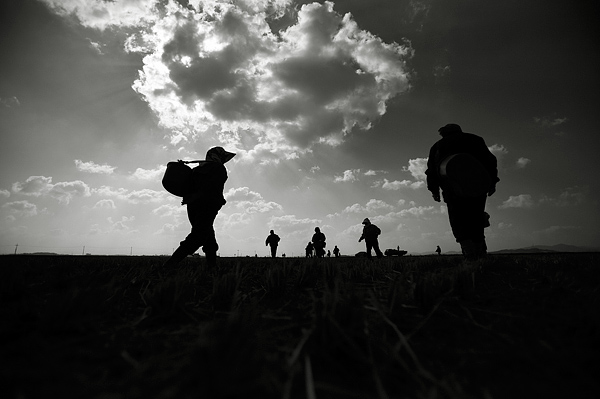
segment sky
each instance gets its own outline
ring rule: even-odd
[[[272,228],[281,238],[278,254],[301,257],[317,226],[325,233],[329,251],[337,245],[345,256],[365,249],[358,241],[366,216],[381,229],[380,248],[401,248],[412,254],[432,254],[438,244],[444,252],[460,250],[450,231],[446,206],[433,200],[426,188],[424,173],[429,149],[439,138],[438,128],[448,123],[458,123],[465,131],[481,135],[498,160],[500,181],[486,208],[492,222],[486,233],[489,251],[559,243],[600,248],[599,198],[600,102],[597,2],[560,0],[349,0],[329,1],[261,0],[3,0],[0,9],[0,253],[55,252],[65,254],[170,254],[191,230],[184,205],[160,185],[168,161],[202,159],[210,147],[218,145],[237,154],[227,165],[226,201],[214,224],[221,256],[268,256],[265,240]]]

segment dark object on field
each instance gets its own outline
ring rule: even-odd
[[[176,196],[182,197],[189,193],[192,187],[191,183],[192,175],[192,169],[183,162],[185,161],[178,161],[176,162],[168,162],[166,170],[162,180],[163,187],[170,193]]]
[[[234,157],[234,153],[227,152],[221,147],[213,147],[206,152],[206,160],[200,161],[179,161],[175,163],[183,166],[170,165],[172,174],[166,173],[168,185],[172,183],[173,187],[185,182],[187,172],[182,172],[187,168],[186,163],[198,163],[198,166],[191,170],[187,190],[184,186],[176,187],[179,194],[183,193],[182,205],[187,205],[187,212],[192,228],[190,233],[175,251],[164,266],[174,266],[201,247],[206,256],[207,264],[211,266],[216,265],[217,251],[219,247],[217,243],[213,226],[214,221],[220,209],[226,202],[223,195],[224,185],[228,177],[224,164]],[[177,182],[176,174],[181,173],[181,181]]]
[[[484,229],[490,220],[482,222],[482,215],[485,211],[486,199],[496,191],[496,185],[498,181],[497,159],[488,148],[482,137],[469,133],[464,133],[458,124],[449,124],[441,127],[438,131],[442,138],[431,147],[427,164],[427,188],[432,194],[434,200],[440,202],[440,188],[447,207],[451,229],[456,240],[461,246],[463,254],[467,259],[477,259],[485,256],[487,252]]]
[[[404,250],[395,249],[386,249],[383,253],[387,256],[402,256],[408,253]]]
[[[438,255],[441,255],[441,251],[442,253],[440,246],[438,245],[435,251]]]
[[[355,257],[362,257],[367,258],[368,256],[367,252],[365,251],[360,251],[355,254]]]

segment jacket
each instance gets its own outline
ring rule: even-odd
[[[226,169],[224,165],[218,162],[212,161],[201,161],[198,166],[192,169],[192,176],[191,181],[192,189],[191,193],[184,196],[182,204],[189,204],[197,201],[201,201],[207,205],[222,207],[226,202],[223,195],[224,187],[226,181],[228,177]]]
[[[449,188],[440,174],[440,167],[443,161],[452,155],[464,153],[473,156],[483,167],[489,176],[492,186],[495,186],[498,181],[497,159],[489,150],[483,138],[474,134],[462,132],[458,132],[444,137],[433,145],[430,149],[426,172],[427,180],[427,189],[433,193],[438,193],[440,188],[445,191]]]

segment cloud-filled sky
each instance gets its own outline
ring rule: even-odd
[[[279,254],[299,256],[317,226],[327,235],[328,250],[337,245],[345,255],[364,250],[364,243],[358,243],[365,216],[381,228],[380,243],[383,249],[400,247],[411,253],[432,253],[439,244],[445,252],[460,250],[450,231],[445,205],[434,202],[426,188],[424,171],[430,146],[438,139],[437,128],[447,123],[459,123],[463,130],[481,135],[499,161],[500,184],[486,206],[493,225],[486,230],[489,250],[561,243],[600,247],[599,184],[595,174],[600,168],[599,102],[597,4],[591,1],[375,0],[303,1],[293,0],[7,0],[0,3],[0,253],[35,252],[114,254],[169,254],[190,231],[184,206],[160,186],[166,163],[178,159],[203,159],[207,149],[218,144],[238,154],[227,166],[226,201],[215,223],[221,256],[268,254],[265,239],[272,228],[281,238]]]

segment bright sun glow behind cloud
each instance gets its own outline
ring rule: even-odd
[[[169,139],[171,144],[201,140],[219,142],[239,152],[238,159],[260,157],[294,159],[318,142],[338,146],[347,134],[356,129],[368,130],[386,111],[386,101],[409,89],[409,74],[404,62],[412,56],[411,46],[394,43],[388,44],[370,33],[360,29],[350,14],[341,15],[334,11],[332,2],[305,4],[297,13],[297,22],[280,31],[273,31],[267,22],[290,10],[291,1],[227,1],[191,2],[187,8],[174,1],[154,6],[149,1],[113,2],[48,1],[53,4],[59,4],[65,12],[74,11],[84,24],[96,28],[135,26],[140,30],[128,38],[126,47],[129,52],[145,52],[143,68],[133,87],[145,100],[158,117],[161,125],[172,132]]]

